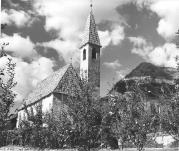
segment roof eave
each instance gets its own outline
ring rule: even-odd
[[[80,49],[87,45],[88,44],[97,46],[101,48],[102,48],[101,43],[100,45],[88,42],[87,42],[83,44],[78,48]]]

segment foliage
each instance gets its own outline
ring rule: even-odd
[[[67,143],[67,140],[70,134],[71,126],[70,120],[67,117],[65,113],[53,113],[53,111],[48,112],[46,113],[42,113],[42,111],[41,106],[36,106],[35,111],[31,106],[29,111],[27,106],[26,109],[27,119],[25,119],[20,122],[19,135],[19,145],[36,147],[43,148],[64,148]]]
[[[81,79],[80,89],[74,89],[74,91],[69,93],[71,94],[75,94],[72,96],[68,96],[67,101],[68,99],[68,106],[70,107],[70,111],[69,114],[73,121],[73,127],[72,134],[70,138],[72,143],[72,147],[76,146],[85,148],[87,150],[99,146],[99,135],[98,135],[100,128],[101,120],[101,116],[99,110],[98,112],[99,106],[99,99],[95,97],[93,97],[94,95],[94,86],[93,84],[86,81],[87,80]]]
[[[66,110],[61,109],[58,111],[53,109],[48,113],[42,113],[42,104],[39,103],[39,106],[36,107],[35,110],[31,107],[25,105],[25,109],[27,117],[20,122],[19,135],[19,144],[26,145],[43,148],[60,148],[71,147],[71,148],[75,147],[84,148],[87,150],[93,147],[97,147],[100,143],[98,134],[100,129],[101,120],[101,116],[97,109],[99,109],[98,102],[93,96],[93,88],[86,80],[81,80],[80,89],[74,88],[76,89],[67,89],[70,91],[68,96],[64,96],[66,99],[64,104],[68,106]]]
[[[171,99],[167,101],[166,102],[163,107],[163,111],[162,109],[160,116],[161,118],[161,122],[162,130],[170,135],[174,137],[174,139],[179,140],[179,93],[178,84],[176,84],[176,91],[173,95]]]
[[[164,106],[163,104],[162,110],[160,114],[161,122],[161,127],[163,131],[172,136],[177,141],[179,141],[179,79],[175,79],[174,83],[175,85],[175,91],[171,93],[171,97],[169,99],[166,95],[165,97],[165,101],[166,99]],[[177,62],[177,71],[179,71],[179,63]],[[175,60],[178,61],[178,55]]]
[[[124,121],[127,121],[127,126],[129,136],[131,143],[132,141],[139,151],[142,150],[147,140],[147,135],[153,133],[155,134],[159,128],[159,119],[157,113],[158,112],[152,112],[146,108],[145,107],[145,99],[142,95],[142,93],[139,87],[136,85],[133,90],[133,92],[129,93],[129,95],[127,97],[127,109],[124,113],[125,115],[125,119],[127,116],[127,120],[124,119]]]
[[[55,113],[50,114],[48,113],[46,114],[44,120],[44,125],[45,123],[47,127],[44,130],[45,133],[44,138],[46,137],[46,143],[48,142],[50,144],[46,144],[46,146],[52,148],[62,148],[66,147],[70,145],[69,139],[71,132],[72,127],[70,119],[68,118],[66,113],[64,112],[63,112],[59,114]]]
[[[16,82],[14,82],[15,70],[14,72],[16,64],[12,62],[12,59],[8,58],[8,63],[7,63],[5,68],[3,69],[1,69],[0,86],[0,138],[5,137],[6,133],[5,135],[4,131],[6,131],[8,127],[8,123],[9,117],[10,107],[12,107],[14,103],[15,95],[12,89],[16,86]],[[0,146],[5,144],[1,143],[4,142],[1,140]],[[3,132],[3,135],[2,133]]]
[[[126,142],[130,142],[134,144],[137,148],[139,151],[143,149],[144,146],[147,141],[147,135],[151,133],[156,133],[156,132],[159,128],[159,116],[158,114],[154,109],[152,113],[151,110],[147,109],[146,104],[147,104],[145,96],[141,90],[140,87],[140,83],[135,83],[137,84],[133,84],[133,88],[130,87],[130,90],[123,94],[113,94],[108,96],[109,104],[110,108],[109,106],[107,113],[110,113],[107,118],[103,119],[107,122],[103,122],[106,127],[102,126],[106,129],[107,128],[110,133],[118,139],[120,140],[122,149]]]

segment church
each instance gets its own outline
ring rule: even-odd
[[[27,116],[26,109],[30,111],[30,109],[35,109],[36,106],[40,105],[43,113],[46,112],[50,111],[53,109],[55,111],[59,111],[63,109],[67,109],[69,107],[65,103],[66,96],[71,95],[68,90],[69,88],[72,90],[71,92],[76,89],[80,89],[80,83],[82,78],[86,79],[89,82],[93,82],[95,87],[96,87],[97,93],[96,91],[98,97],[100,97],[100,50],[102,46],[101,46],[99,37],[92,8],[92,4],[90,5],[91,9],[88,17],[86,23],[85,28],[82,39],[79,49],[80,49],[80,73],[77,72],[71,63],[65,66],[51,74],[51,75],[39,83],[37,84],[36,88],[31,91],[24,100],[22,105],[18,110],[18,114],[16,126],[18,128],[21,120],[23,119],[27,119]]]

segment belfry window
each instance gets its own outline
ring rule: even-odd
[[[95,48],[93,48],[92,51],[92,59],[97,59],[97,53]]]
[[[84,49],[83,52],[83,60],[86,60],[86,49]]]

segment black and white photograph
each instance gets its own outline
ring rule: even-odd
[[[0,0],[0,119],[0,151],[179,151],[179,0]]]

